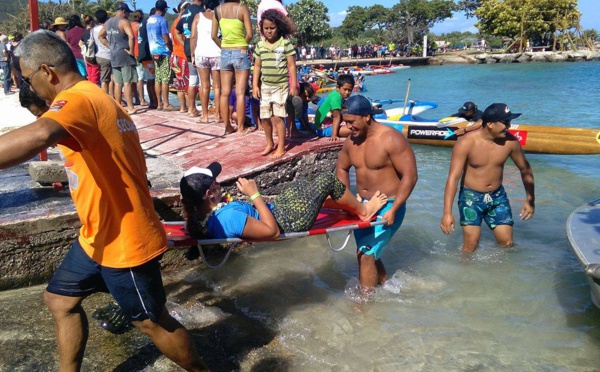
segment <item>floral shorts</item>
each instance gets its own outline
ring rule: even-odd
[[[199,69],[203,69],[220,70],[221,68],[221,57],[208,57],[196,56],[195,59],[195,66]]]

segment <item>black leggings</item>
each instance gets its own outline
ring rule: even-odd
[[[274,208],[273,213],[276,220],[280,228],[281,232],[294,232],[307,231],[313,225],[322,206],[327,197],[331,196],[333,200],[339,200],[345,192],[346,186],[332,173],[328,172],[320,174],[312,180],[300,179],[287,186],[273,201]]]

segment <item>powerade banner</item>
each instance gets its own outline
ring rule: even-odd
[[[409,126],[407,138],[412,139],[437,140],[457,141],[458,137],[454,132],[459,128],[455,127],[448,127],[440,128],[436,126]],[[519,142],[524,147],[527,143],[527,131],[514,129],[509,129],[509,131]]]
[[[448,127],[440,128],[434,125],[432,126],[409,126],[407,138],[412,139],[444,140],[455,141],[457,140],[457,136],[454,132],[459,128],[455,127]]]

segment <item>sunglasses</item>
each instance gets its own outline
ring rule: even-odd
[[[23,82],[27,84],[29,87],[33,89],[32,85],[31,80],[35,74],[41,70],[44,65],[45,64],[41,64],[37,69],[27,76],[23,77],[22,78]],[[48,64],[45,66],[50,67],[54,67],[54,65],[48,65]]]

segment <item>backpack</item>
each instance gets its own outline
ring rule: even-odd
[[[82,49],[84,59],[89,63],[93,64],[97,64],[96,59],[95,50],[96,46],[95,45],[95,41],[93,35],[93,31],[91,31],[89,37],[87,41]]]

